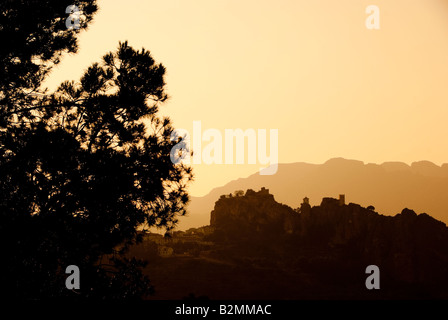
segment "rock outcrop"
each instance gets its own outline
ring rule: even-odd
[[[235,224],[259,231],[267,231],[264,229],[270,229],[274,228],[280,232],[287,217],[295,213],[289,206],[276,202],[273,195],[268,192],[270,191],[264,188],[258,192],[248,189],[245,195],[236,196],[232,195],[227,196],[223,196],[215,203],[215,208],[211,213],[210,225],[217,228],[234,227],[233,224]]]
[[[443,288],[443,285],[448,285],[448,229],[445,224],[424,213],[418,214],[408,208],[394,216],[384,216],[375,212],[373,207],[365,208],[353,203],[346,204],[337,199],[324,198],[319,206],[312,207],[307,203],[303,203],[300,208],[294,209],[277,202],[266,188],[258,192],[249,189],[245,195],[233,196],[222,196],[216,203],[211,215],[211,223],[218,240],[236,242],[242,244],[247,240],[268,241],[272,244],[278,243],[279,248],[289,248],[283,253],[292,257],[302,256],[306,260],[313,259],[313,255],[326,255],[336,265],[348,264],[371,265],[378,265],[387,277],[401,282],[421,284],[428,288]]]

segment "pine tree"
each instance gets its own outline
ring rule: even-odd
[[[116,51],[107,53],[100,62],[91,65],[79,81],[64,81],[54,93],[42,88],[42,83],[65,52],[77,52],[77,34],[88,26],[98,8],[94,0],[1,1],[0,30],[0,121],[0,243],[3,248],[0,275],[3,293],[10,297],[35,298],[70,296],[85,298],[140,298],[152,291],[149,281],[142,273],[144,263],[124,256],[125,248],[139,240],[138,228],[157,226],[170,230],[175,226],[178,216],[185,214],[185,205],[188,200],[187,185],[192,179],[192,169],[182,164],[173,164],[170,159],[170,152],[176,142],[169,139],[174,129],[169,119],[158,116],[158,108],[168,97],[165,91],[165,66],[155,62],[147,50],[135,50],[126,42],[120,43]],[[81,288],[75,293],[65,288],[65,267],[77,264],[81,273]],[[79,28],[68,29],[66,7],[75,4],[82,12]]]

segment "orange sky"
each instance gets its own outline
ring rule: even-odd
[[[128,40],[131,46],[150,50],[155,59],[167,67],[167,89],[171,98],[162,108],[162,113],[171,117],[176,127],[192,131],[193,120],[201,120],[203,130],[214,128],[224,133],[224,129],[279,129],[279,162],[302,162],[321,163],[333,157],[344,157],[368,162],[401,161],[408,163],[426,159],[440,165],[448,160],[448,2],[444,0],[179,0],[140,1],[99,0],[100,9],[89,29],[81,34],[79,54],[66,57],[46,83],[51,89],[64,80],[79,79],[83,71],[107,52],[116,48],[119,41]],[[258,171],[261,165],[202,165],[193,165],[197,180],[190,186],[191,195],[203,195],[212,188]],[[380,30],[367,30],[365,8],[372,4],[380,8]]]

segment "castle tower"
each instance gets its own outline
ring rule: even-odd
[[[339,206],[344,206],[345,204],[345,194],[340,194],[339,197]]]
[[[265,194],[265,195],[269,194],[269,189],[267,189],[264,187],[262,187],[259,192],[261,194]]]
[[[310,198],[306,197],[303,199],[303,203],[301,205],[300,209],[300,213],[305,217],[309,217],[309,216],[311,212],[311,207],[309,203],[309,199]]]

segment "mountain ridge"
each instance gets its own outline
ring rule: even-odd
[[[413,162],[409,165],[405,163],[391,161],[380,164],[366,163],[362,161],[339,158],[332,158],[321,164],[314,164],[302,162],[279,164],[277,174],[270,176],[263,176],[255,173],[246,177],[233,180],[223,186],[214,188],[206,195],[201,197],[192,197],[187,209],[188,215],[180,219],[178,229],[183,230],[208,224],[209,216],[216,200],[223,194],[227,194],[239,190],[269,188],[276,195],[278,201],[292,207],[297,207],[305,196],[309,197],[312,203],[325,197],[342,193],[346,195],[351,202],[359,203],[366,206],[373,205],[381,214],[389,215],[399,211],[403,208],[408,207],[420,212],[425,212],[447,224],[448,220],[448,188],[448,164],[437,165],[427,160]]]

